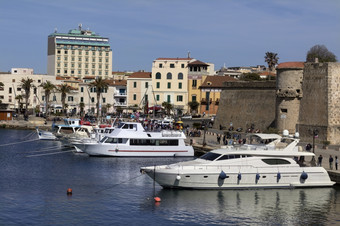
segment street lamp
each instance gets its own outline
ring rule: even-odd
[[[313,153],[315,153],[315,137],[318,136],[318,132],[320,132],[316,129],[313,129]]]
[[[206,124],[203,118],[202,122],[202,126],[204,130],[203,133],[203,146],[207,145],[206,144],[205,138],[206,132]]]

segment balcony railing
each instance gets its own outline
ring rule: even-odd
[[[127,96],[127,92],[114,92],[114,96]]]
[[[113,106],[127,106],[127,102],[117,102],[113,104],[115,105]]]

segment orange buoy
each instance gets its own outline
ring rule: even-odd
[[[67,194],[70,195],[72,194],[72,189],[70,188],[67,189]]]
[[[154,197],[155,202],[160,202],[162,200],[158,197]]]

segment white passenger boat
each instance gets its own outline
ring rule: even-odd
[[[305,165],[302,160],[306,157],[314,157],[314,153],[299,151],[296,145],[299,139],[289,138],[281,138],[280,141],[288,141],[289,145],[285,145],[281,142],[274,141],[267,145],[257,145],[246,145],[238,148],[234,147],[228,147],[214,150],[192,161],[181,162],[176,164],[155,166],[141,167],[141,172],[147,174],[163,187],[168,188],[207,189],[234,189],[269,188],[319,187],[324,187],[331,186],[335,183],[331,181],[327,172],[323,167],[311,167]]]
[[[128,157],[141,157],[174,156],[194,156],[194,151],[192,146],[187,146],[184,141],[186,137],[184,133],[180,131],[174,131],[164,130],[159,132],[145,131],[141,124],[137,122],[123,122],[110,133],[104,136],[100,141],[92,140],[86,140],[86,142],[78,143],[73,143],[77,148],[92,156],[105,156]]]
[[[36,129],[38,136],[40,140],[54,140],[58,138],[53,134],[53,133],[49,131],[39,130],[37,126]]]

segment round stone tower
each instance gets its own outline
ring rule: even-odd
[[[298,122],[299,116],[300,101],[303,95],[302,90],[303,72],[304,66],[304,62],[286,62],[278,65],[277,69],[276,90],[276,126],[281,134],[284,130],[288,130],[290,134],[298,132],[296,126]]]

